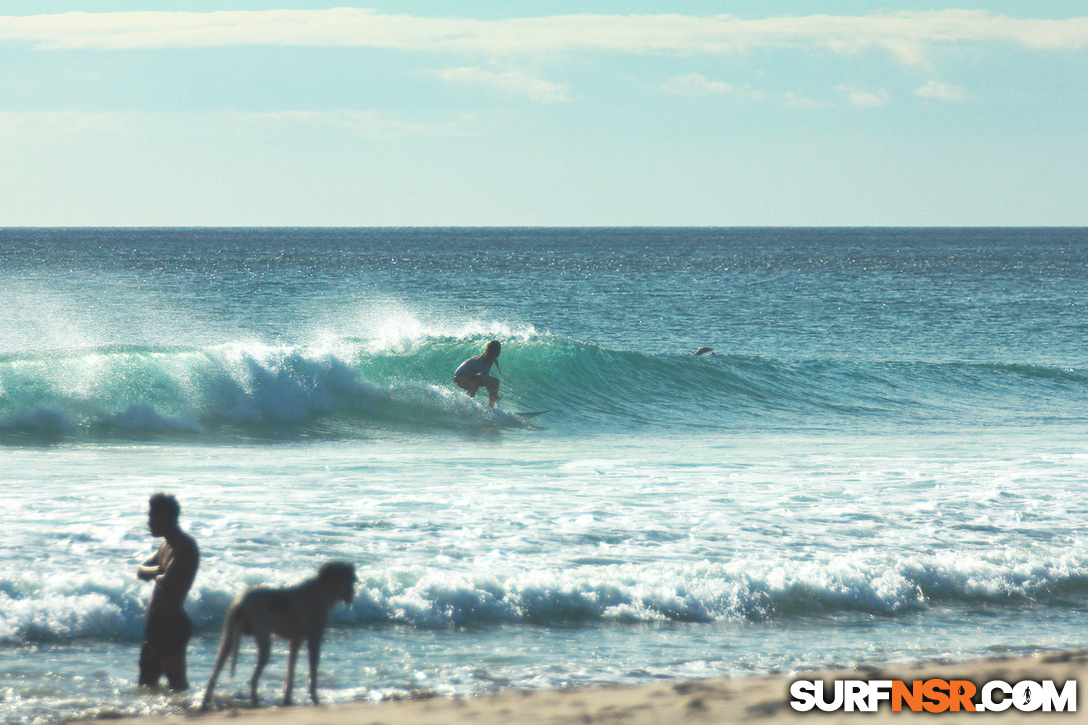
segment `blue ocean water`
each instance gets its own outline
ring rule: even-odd
[[[183,710],[199,701],[226,606],[246,584],[297,582],[329,557],[355,561],[361,580],[356,603],[338,610],[322,658],[322,694],[331,701],[710,676],[1083,647],[1088,585],[1088,315],[1088,229],[13,229],[0,231],[0,492],[6,524],[0,559],[0,721],[25,722]],[[136,688],[136,663],[149,588],[134,573],[156,544],[146,530],[146,496],[162,489],[176,494],[204,557],[188,606],[197,630],[188,655],[192,694],[153,695]],[[502,409],[494,413],[453,386],[450,372],[492,338],[501,339]],[[284,655],[279,650],[262,683],[266,703],[280,693]],[[245,676],[219,686],[220,705],[243,700]],[[548,410],[528,426],[511,411]]]

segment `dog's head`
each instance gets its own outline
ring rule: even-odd
[[[349,604],[353,601],[354,591],[354,586],[357,580],[353,563],[338,561],[333,561],[325,564],[319,569],[318,578],[321,585],[325,587],[333,594],[334,600],[341,600]]]

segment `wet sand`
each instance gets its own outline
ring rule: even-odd
[[[634,687],[597,687],[532,692],[515,691],[474,698],[440,698],[326,706],[269,707],[133,719],[129,725],[175,725],[197,723],[204,725],[552,725],[568,724],[655,725],[750,722],[773,723],[816,719],[822,722],[884,723],[917,718],[961,719],[974,723],[993,721],[1009,723],[1050,719],[1065,723],[1088,721],[1088,703],[1076,713],[1019,712],[1012,708],[1002,713],[945,712],[940,714],[891,711],[885,702],[878,712],[797,713],[790,707],[789,686],[797,679],[889,679],[894,680],[963,679],[980,685],[988,681],[1053,680],[1060,684],[1077,678],[1079,697],[1088,669],[1088,650],[1045,654],[1028,658],[987,659],[955,664],[933,663],[812,673],[791,673],[748,678],[666,682]]]

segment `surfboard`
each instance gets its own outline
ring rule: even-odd
[[[540,411],[518,412],[511,413],[516,417],[524,419],[532,418],[543,414],[549,411]]]

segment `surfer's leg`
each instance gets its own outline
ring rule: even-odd
[[[499,392],[500,381],[498,379],[491,376],[485,376],[482,380],[483,385],[487,390],[489,394],[489,406],[494,408],[501,399]]]
[[[479,380],[462,377],[455,377],[454,380],[455,384],[465,390],[470,398],[474,398],[480,386]]]

